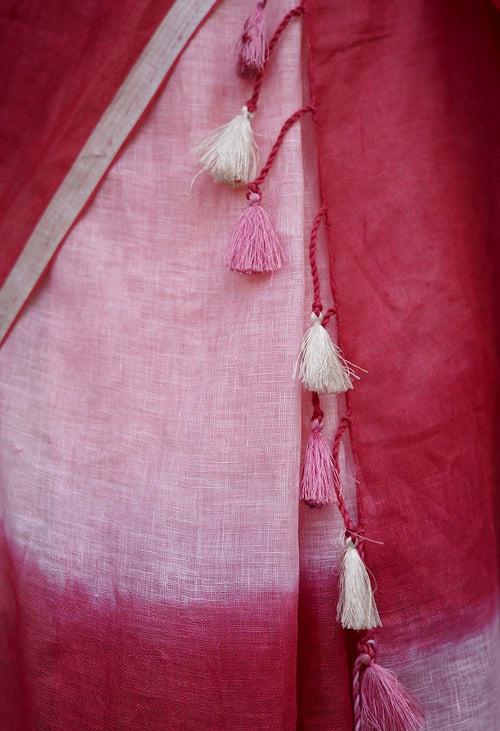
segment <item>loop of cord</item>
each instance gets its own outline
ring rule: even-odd
[[[258,177],[248,185],[248,190],[256,194],[261,195],[260,191],[260,187],[270,171],[285,137],[290,128],[304,115],[313,111],[312,106],[307,106],[298,110],[294,113],[285,121],[273,146],[268,156],[267,160]]]
[[[312,421],[316,420],[322,423],[324,417],[324,413],[321,408],[319,396],[318,392],[313,392],[311,396],[313,411],[312,415],[311,420]]]
[[[269,42],[267,57],[263,67],[256,78],[252,95],[246,103],[249,112],[253,113],[256,111],[264,76],[265,71],[273,50],[277,43],[282,33],[293,18],[302,15],[304,11],[304,2],[302,0],[299,5],[288,12],[284,17],[273,34]]]
[[[365,656],[361,662],[366,665],[375,660],[376,650],[376,643],[372,636],[372,632],[367,630],[357,644],[358,656]],[[368,655],[370,662],[367,662],[366,657]]]
[[[325,313],[322,320],[322,324],[325,328],[332,316],[336,315],[336,310],[333,308],[329,308]]]

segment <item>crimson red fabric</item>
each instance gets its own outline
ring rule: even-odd
[[[383,542],[383,549],[372,543],[366,547],[369,565],[377,579],[377,599],[385,627],[378,633],[380,653],[403,659],[457,641],[487,625],[494,614],[497,588],[492,492],[498,478],[497,447],[495,440],[498,366],[495,347],[498,330],[498,135],[500,112],[498,48],[500,17],[490,2],[461,1],[420,2],[315,0],[307,5],[306,23],[311,53],[312,84],[315,101],[321,181],[328,208],[332,282],[337,295],[340,345],[352,360],[369,371],[349,397],[353,418],[353,445],[364,508],[362,518],[368,536]]]
[[[186,608],[178,604],[117,593],[105,604],[97,602],[85,586],[75,583],[62,589],[49,581],[36,564],[21,573],[15,567],[23,564],[23,556],[15,554],[3,540],[0,546],[0,577],[4,586],[2,600],[10,593],[18,599],[16,603],[6,602],[0,617],[0,670],[2,677],[0,704],[0,727],[6,731],[35,731],[37,719],[43,719],[44,728],[71,731],[86,729],[208,729],[257,728],[292,728],[295,724],[295,692],[293,675],[288,671],[295,664],[295,645],[287,639],[295,635],[295,597],[271,593],[257,597],[251,592],[241,593],[238,604],[212,607],[206,604]],[[274,628],[266,646],[266,657],[273,657],[272,672],[262,665],[262,648],[254,635],[267,633],[270,622]],[[250,614],[253,618],[250,634],[242,630]],[[38,667],[37,673],[29,676],[25,671],[29,664]],[[247,668],[260,669],[267,682],[262,683],[258,672],[249,673]],[[192,688],[186,685],[186,677],[194,679]],[[204,683],[194,680],[201,675]],[[283,697],[289,701],[283,708]]]
[[[330,571],[307,568],[301,571],[298,614],[297,694],[297,729],[304,730],[333,731],[351,731],[352,725],[351,676],[344,631],[338,625],[335,614],[336,590]]]
[[[138,3],[131,0],[83,0],[77,3],[63,0],[4,0],[0,9],[2,24],[2,42],[0,46],[0,84],[2,100],[0,111],[0,235],[1,246],[0,267],[0,285],[9,273],[33,228],[98,121],[132,66],[172,4],[174,0],[150,0]]]

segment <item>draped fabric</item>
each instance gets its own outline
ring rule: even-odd
[[[351,395],[354,449],[364,506],[363,522],[370,535],[384,542],[367,546],[370,567],[377,579],[377,597],[384,625],[379,634],[378,654],[425,702],[432,719],[428,728],[496,728],[500,722],[494,708],[498,639],[493,492],[498,480],[497,406],[498,402],[498,325],[499,158],[496,140],[500,122],[498,45],[500,34],[500,15],[490,3],[407,2],[351,3],[323,1],[310,4],[307,19],[316,107],[321,180],[330,215],[329,235],[333,283],[337,292],[340,340],[349,357],[369,371]]]
[[[493,494],[497,478],[497,244],[498,12],[489,2],[307,0],[305,18],[289,23],[266,70],[258,112],[252,121],[263,161],[288,115],[312,100],[316,112],[291,128],[261,192],[285,252],[284,268],[270,277],[245,277],[224,269],[223,252],[232,225],[246,205],[245,191],[214,184],[189,152],[200,138],[238,113],[253,85],[235,74],[234,47],[253,3],[243,0],[168,3],[3,3],[2,50],[5,98],[0,115],[2,271],[0,310],[4,334],[25,303],[0,351],[0,727],[7,731],[93,729],[295,729],[345,731],[353,728],[351,679],[356,637],[335,621],[343,525],[335,504],[315,511],[297,503],[301,458],[309,429],[311,401],[291,375],[313,300],[306,247],[313,218],[324,198],[328,221],[318,243],[324,305],[338,307],[338,339],[347,357],[366,370],[348,398],[353,428],[341,451],[341,481],[350,511],[360,506],[367,558],[384,627],[376,631],[377,655],[415,696],[426,714],[425,729],[497,730],[498,623]],[[329,441],[347,407],[345,397],[321,397]],[[269,0],[266,10],[270,29],[291,9],[287,0]]]

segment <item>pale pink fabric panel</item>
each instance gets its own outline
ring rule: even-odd
[[[63,567],[104,593],[108,590],[106,572],[95,572],[104,554],[113,553],[111,577],[131,589],[183,598],[200,592],[219,599],[230,591],[257,585],[295,590],[297,569],[297,480],[300,450],[300,390],[290,377],[302,331],[304,301],[304,187],[300,127],[293,128],[270,176],[264,199],[286,248],[287,265],[275,278],[244,278],[224,270],[222,253],[232,224],[245,205],[244,192],[215,185],[207,176],[198,177],[189,191],[197,166],[188,151],[202,135],[238,112],[251,87],[236,77],[230,55],[247,10],[247,2],[224,4],[199,33],[140,131],[111,170],[92,207],[70,235],[48,276],[4,349],[1,357],[5,439],[16,445],[16,458],[3,476],[10,534],[33,550],[56,575]],[[301,104],[300,23],[293,23],[278,50],[263,91],[258,123],[262,152],[267,152],[284,118]],[[276,20],[288,5],[274,2],[272,13]],[[121,526],[116,537],[109,534],[110,524]],[[197,530],[203,531],[203,541],[192,543]],[[179,561],[186,576],[179,582]]]
[[[244,192],[218,186],[202,174],[189,189],[197,168],[188,150],[207,132],[237,113],[252,87],[235,76],[231,55],[249,7],[247,2],[223,3],[196,37],[145,122],[111,170],[90,209],[76,226],[0,354],[1,434],[2,444],[1,499],[3,520],[17,572],[17,599],[23,607],[25,673],[36,677],[38,657],[54,657],[44,643],[60,641],[81,661],[80,688],[86,686],[85,673],[101,678],[100,651],[108,645],[125,656],[113,686],[127,688],[129,666],[144,651],[144,674],[155,674],[160,657],[172,671],[159,694],[167,705],[154,720],[175,728],[292,728],[295,722],[298,573],[298,483],[301,443],[301,389],[290,378],[310,300],[305,301],[305,245],[313,211],[316,161],[306,162],[300,126],[292,128],[264,189],[264,203],[283,242],[287,260],[284,270],[272,278],[245,278],[224,270],[222,253],[232,224],[245,205]],[[302,104],[301,25],[295,21],[286,32],[270,67],[255,122],[264,159],[284,119]],[[50,727],[47,708],[58,708],[59,728],[71,729],[77,722],[78,696],[72,705],[51,680],[45,685],[32,682],[36,723]],[[114,698],[111,691],[101,717],[85,716],[89,724],[111,721],[121,728],[136,728],[132,693]],[[277,23],[289,4],[280,0],[270,7],[270,25]],[[82,650],[77,643],[88,634],[96,639]],[[141,628],[146,638],[130,644]],[[149,728],[146,709],[140,727]]]

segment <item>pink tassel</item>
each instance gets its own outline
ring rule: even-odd
[[[237,72],[240,77],[247,78],[253,78],[259,74],[263,69],[268,56],[268,49],[265,19],[265,0],[261,0],[257,5],[255,10],[246,21],[244,25],[244,30],[238,44],[238,55]]]
[[[330,504],[333,500],[332,488],[333,474],[333,462],[330,447],[322,433],[322,425],[319,419],[315,418],[312,423],[310,435],[306,447],[302,471],[300,493],[300,501],[312,507],[320,507]]]
[[[259,204],[261,197],[259,193],[250,190],[247,196],[250,204],[236,223],[227,249],[225,258],[227,266],[232,270],[247,274],[270,273],[278,270],[283,262],[283,255],[279,241],[273,230],[268,214]]]
[[[355,719],[355,731],[412,731],[417,731],[422,728],[424,716],[416,701],[397,679],[394,673],[375,662],[370,654],[364,653],[357,657],[354,671],[353,688]]]

